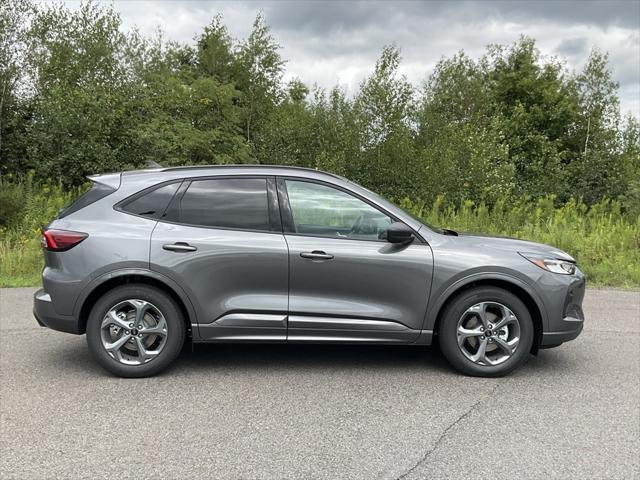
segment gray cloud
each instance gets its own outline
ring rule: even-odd
[[[555,49],[554,51],[558,53],[559,55],[567,57],[584,56],[588,53],[589,47],[589,43],[587,39],[583,37],[576,38],[567,38],[562,40]]]
[[[426,20],[439,16],[450,16],[466,23],[474,19],[493,18],[519,22],[546,21],[571,25],[580,24],[587,24],[601,27],[618,26],[637,29],[640,22],[640,3],[632,0],[612,1],[586,1],[582,0],[556,1],[426,1],[422,2],[402,0],[390,1],[372,1],[330,2],[318,0],[297,1],[293,0],[278,0],[261,3],[261,8],[268,14],[275,28],[303,30],[318,33],[324,33],[347,28],[358,28],[375,23],[385,24],[399,17],[406,18],[416,17]]]

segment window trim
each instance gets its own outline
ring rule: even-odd
[[[413,231],[416,241],[413,243],[427,244],[423,237],[414,229],[408,225],[392,213],[363,196],[344,187],[323,180],[291,176],[277,176],[276,179],[282,219],[283,233],[287,235],[296,236],[317,238],[385,243],[390,243],[383,239],[372,239],[344,238],[333,236],[305,234],[296,232],[286,184],[286,180],[317,184],[343,192],[363,202],[392,219],[393,222],[400,222],[408,226]]]
[[[225,179],[261,179],[266,181],[267,203],[268,218],[270,227],[270,230],[217,226],[194,224],[172,220],[165,218],[158,219],[158,222],[196,228],[203,228],[215,230],[220,230],[250,232],[278,234],[283,234],[278,205],[277,196],[274,176],[266,175],[212,175],[208,176],[188,177],[179,180],[183,182],[166,208],[165,213],[170,210],[175,208],[179,208],[179,203],[184,196],[193,181]]]

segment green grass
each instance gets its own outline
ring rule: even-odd
[[[38,238],[29,238],[13,243],[6,239],[0,240],[0,287],[12,287],[35,286],[41,284],[40,276],[43,266],[43,254]]]
[[[66,190],[58,183],[39,184],[33,181],[31,177],[24,178],[19,181],[14,181],[10,178],[5,177],[0,183],[0,287],[36,286],[40,284],[40,275],[44,261],[40,241],[40,229],[51,221],[60,209],[71,203],[85,189],[81,188]]]
[[[431,224],[456,230],[520,238],[549,244],[566,251],[575,257],[586,274],[589,286],[611,286],[629,288],[640,288],[640,217],[626,218],[617,202],[607,201],[588,207],[580,201],[572,200],[561,206],[555,206],[553,198],[547,197],[535,201],[527,198],[498,201],[492,206],[467,202],[457,206],[448,205],[441,197],[431,206],[409,199],[401,200],[400,205],[409,212]],[[37,184],[29,178],[17,182],[5,179],[0,184],[0,221],[5,224],[0,226],[0,287],[32,286],[40,284],[40,274],[43,264],[43,257],[39,241],[41,226],[45,225],[65,206],[81,193],[82,189],[65,190],[58,184]]]

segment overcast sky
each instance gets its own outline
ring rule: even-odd
[[[403,59],[402,70],[413,83],[419,84],[426,78],[441,57],[447,57],[462,49],[475,59],[483,53],[486,45],[492,43],[512,44],[522,33],[535,38],[540,49],[546,54],[559,56],[566,60],[569,70],[580,70],[593,45],[608,52],[615,79],[619,82],[622,109],[640,117],[640,1],[437,1],[421,2],[399,1],[243,1],[184,1],[116,0],[112,2],[120,14],[125,28],[136,26],[144,33],[153,34],[159,26],[170,39],[189,43],[216,14],[221,13],[233,37],[243,38],[248,34],[255,16],[262,10],[277,42],[282,46],[282,55],[288,61],[286,79],[298,77],[308,84],[330,88],[338,83],[352,93],[362,79],[370,73],[383,46],[394,43],[401,48]],[[66,1],[69,6],[78,5],[73,1]]]

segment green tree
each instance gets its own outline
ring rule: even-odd
[[[616,198],[625,192],[629,184],[628,172],[625,168],[621,142],[620,129],[621,124],[618,94],[618,83],[613,80],[611,72],[608,67],[608,56],[597,49],[593,49],[582,72],[575,79],[580,105],[580,109],[574,133],[576,157],[571,166],[572,183],[588,203],[594,203],[605,197]]]
[[[111,8],[103,9],[92,3],[84,3],[75,13],[60,6],[53,6],[39,12],[35,17],[29,33],[31,42],[28,59],[36,74],[33,87],[37,105],[27,135],[28,153],[33,165],[42,176],[58,177],[67,182],[81,183],[86,174],[116,170],[125,164],[127,131],[131,128],[128,112],[130,81],[128,65],[122,60],[126,53],[128,39],[120,30],[120,18]]]
[[[219,76],[203,72],[199,60],[201,52],[195,51],[189,47],[171,43],[165,47],[157,43],[148,55],[155,60],[141,72],[141,79],[136,84],[135,101],[131,102],[131,113],[135,121],[129,137],[129,152],[135,164],[143,164],[149,161],[154,161],[164,165],[241,163],[248,159],[248,148],[243,139],[240,120],[240,109],[237,105],[240,93],[231,82],[221,83]]]
[[[621,199],[629,217],[633,220],[640,216],[640,123],[638,119],[629,114],[625,121],[625,126],[621,135],[621,146],[620,163],[623,174],[625,189],[621,195]]]
[[[490,115],[500,122],[499,130],[504,133],[504,138],[507,143],[510,161],[514,164],[517,184],[523,193],[538,196],[549,194],[563,194],[567,189],[564,164],[571,160],[571,150],[568,142],[569,134],[575,123],[578,107],[577,97],[571,83],[565,78],[563,64],[553,59],[544,59],[532,39],[522,38],[509,48],[492,45],[487,54],[481,61],[492,96]]]
[[[313,159],[318,149],[315,124],[313,114],[307,103],[306,98],[309,92],[308,87],[297,78],[289,82],[286,89],[286,97],[274,110],[269,119],[269,127],[262,129],[255,134],[254,152],[258,163],[293,165],[307,167],[313,167]]]
[[[493,202],[498,198],[510,195],[514,187],[514,167],[508,155],[508,148],[500,131],[501,121],[490,114],[493,108],[493,93],[482,66],[461,52],[448,59],[442,59],[436,66],[433,73],[425,84],[422,101],[419,109],[418,144],[422,168],[422,199],[430,202],[440,195],[445,195],[448,200],[456,204],[465,199]]]
[[[299,78],[283,84],[284,64],[280,49],[262,15],[256,17],[250,36],[240,41],[232,40],[221,16],[216,16],[191,43],[165,42],[161,34],[148,39],[135,30],[125,33],[114,9],[89,1],[72,10],[61,5],[0,0],[0,173],[25,173],[31,169],[41,178],[59,177],[68,184],[81,184],[87,174],[138,167],[151,160],[169,165],[249,162],[290,164],[335,171],[395,199],[406,196],[428,203],[443,195],[454,206],[467,199],[494,204],[520,196],[541,197],[552,194],[559,204],[578,194],[590,205],[606,197],[620,199],[628,216],[640,211],[639,127],[636,117],[621,120],[617,86],[606,55],[594,48],[582,72],[570,75],[561,61],[541,55],[532,39],[522,38],[510,46],[492,45],[479,60],[460,53],[440,61],[419,92],[402,76],[400,50],[393,46],[384,47],[374,69],[352,96],[337,87],[327,91],[309,87]]]
[[[322,89],[316,88],[313,93],[313,99],[310,106],[314,121],[314,129],[313,134],[318,146],[311,166],[355,179],[353,175],[358,169],[359,159],[362,152],[357,117],[353,107],[353,103],[339,87],[335,87],[327,93]]]
[[[28,26],[34,14],[33,7],[29,1],[7,0],[0,0],[0,174],[25,168],[26,145],[24,138],[29,121],[32,107],[31,102],[25,101],[27,94],[25,87],[26,80],[30,75],[25,59],[26,52],[28,47]]]
[[[219,83],[228,83],[234,80],[235,76],[234,69],[235,56],[233,51],[234,45],[227,28],[222,22],[222,15],[216,15],[210,24],[204,28],[203,32],[197,39],[196,50],[197,48],[197,63],[202,73],[215,77]]]
[[[412,187],[415,171],[415,152],[413,139],[414,135],[412,114],[414,110],[414,89],[405,76],[398,73],[401,59],[399,49],[394,46],[387,46],[383,50],[371,76],[364,80],[356,97],[353,106],[359,133],[359,146],[363,153],[358,158],[354,158],[355,177],[372,188],[392,196],[404,195]]]
[[[282,98],[281,80],[283,75],[284,62],[281,57],[279,51],[280,46],[276,43],[262,14],[259,14],[254,21],[253,28],[248,38],[240,44],[235,55],[235,61],[236,69],[234,77],[237,87],[242,93],[241,99],[243,127],[247,142],[252,142],[256,134],[265,125],[267,120]]]

